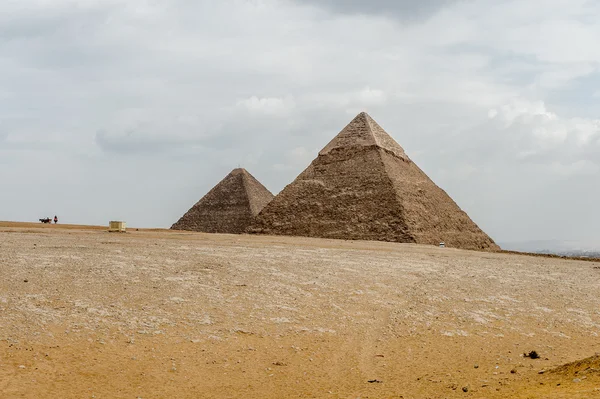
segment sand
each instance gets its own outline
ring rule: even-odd
[[[600,263],[468,251],[407,244],[284,237],[216,235],[155,230],[109,233],[101,229],[0,223],[0,398],[14,398],[476,398],[600,398],[600,374],[593,361],[552,371],[557,366],[589,357],[600,351]],[[542,356],[538,360],[522,356],[533,349]]]

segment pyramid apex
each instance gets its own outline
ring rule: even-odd
[[[241,168],[236,168],[231,171],[230,174],[234,175],[243,174],[248,174],[248,171],[246,169],[239,167]]]
[[[367,113],[363,111],[358,114],[319,154],[324,155],[335,149],[342,148],[376,146],[406,161],[410,161],[403,148]]]

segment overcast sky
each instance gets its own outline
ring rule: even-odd
[[[170,0],[7,0],[0,2],[0,220],[32,221],[56,214],[66,223],[106,224],[111,219],[125,219],[129,225],[168,227],[233,168],[243,166],[276,194],[312,161],[320,149],[359,112],[365,110],[403,146],[409,156],[496,241],[557,239],[600,242],[600,1],[568,0],[459,1],[359,0]]]

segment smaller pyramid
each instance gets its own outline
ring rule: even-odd
[[[247,171],[241,167],[234,170],[215,186],[172,226],[171,229],[213,233],[220,233],[239,234],[244,233],[247,227],[253,222],[254,218],[275,196]]]

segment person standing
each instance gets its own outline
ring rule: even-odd
[[[57,224],[58,220],[58,218],[55,214],[54,219],[54,223]]]

